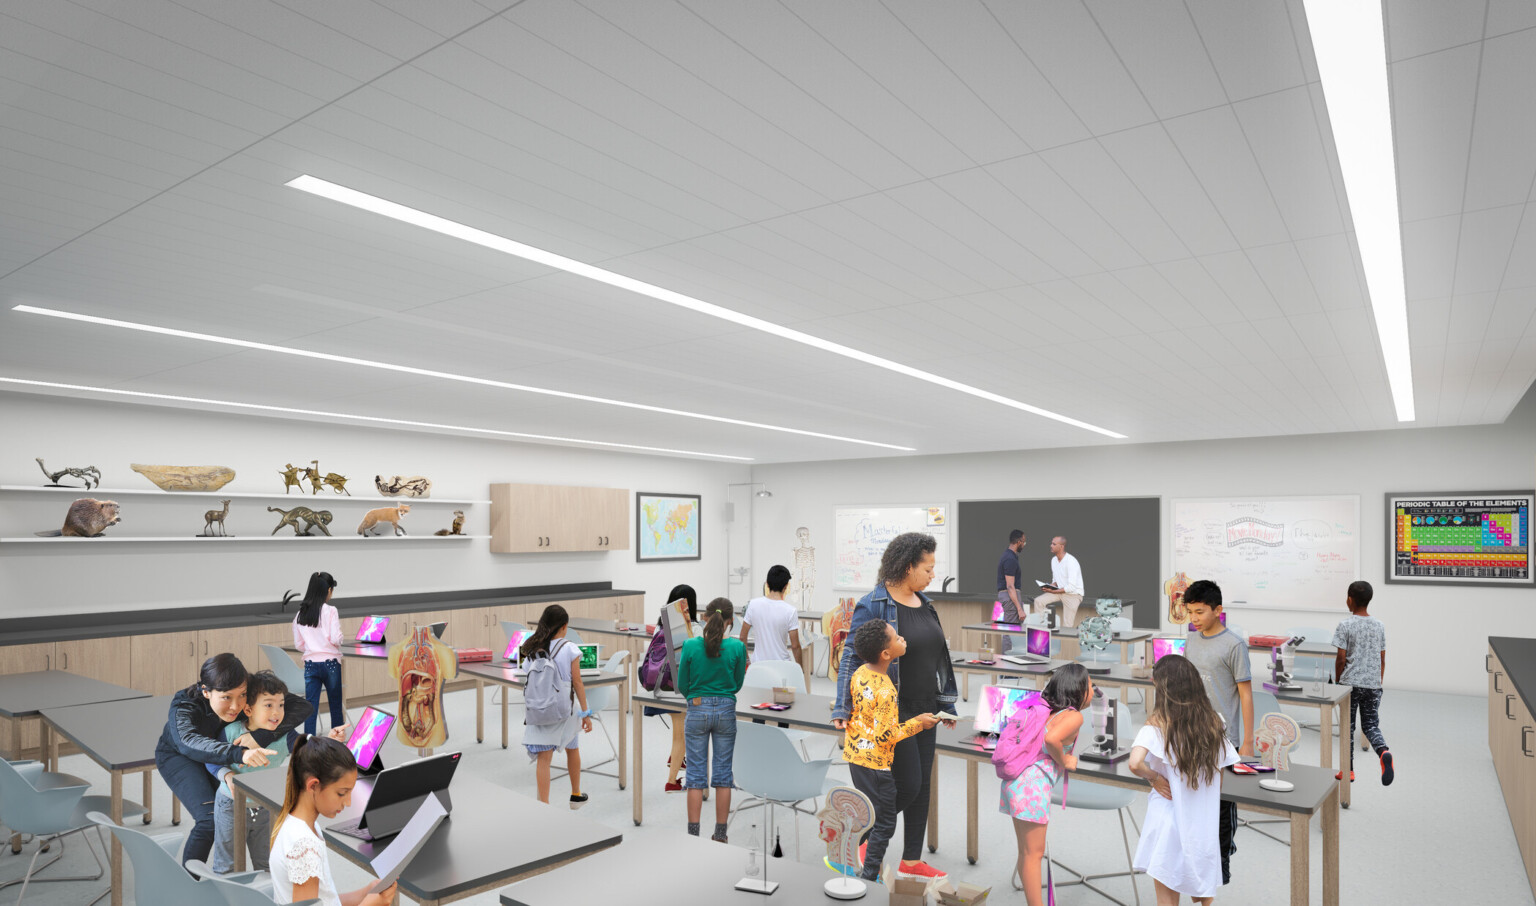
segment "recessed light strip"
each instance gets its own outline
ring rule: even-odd
[[[1369,296],[1398,421],[1414,421],[1415,413],[1392,124],[1381,0],[1303,0],[1358,244]]]
[[[4,377],[0,377],[0,383],[45,388],[106,394],[146,399],[155,399],[249,410],[343,419],[371,423],[453,431],[529,440],[593,446],[661,454],[692,456],[743,462],[754,461],[751,457],[557,436],[544,435],[478,427],[453,425],[288,407],[184,396]]]
[[[1116,439],[1125,439],[1125,435],[900,363],[654,285],[346,187],[306,174],[285,183],[290,187],[530,261],[809,346],[910,377]]]
[[[15,311],[238,347],[466,383],[697,419],[913,453],[915,448],[750,421],[519,384],[339,355],[121,320],[20,304],[12,307]]]

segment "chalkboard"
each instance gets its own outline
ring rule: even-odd
[[[937,542],[934,591],[945,576],[950,575],[948,508],[944,506],[866,506],[843,505],[834,507],[834,569],[833,586],[835,590],[867,592],[874,588],[882,556],[891,539],[906,532],[919,532],[933,535]]]
[[[959,501],[956,515],[960,571],[958,591],[986,594],[995,591],[997,566],[1012,528],[1026,532],[1027,545],[1020,555],[1026,596],[1038,580],[1050,580],[1050,541],[1055,534],[1068,537],[1068,551],[1079,560],[1084,575],[1085,607],[1099,597],[1112,596],[1137,601],[1131,617],[1138,628],[1157,628],[1161,606],[1160,542],[1161,500],[1156,497]]]
[[[1340,611],[1349,583],[1359,577],[1359,499],[1356,495],[1257,499],[1175,499],[1172,503],[1172,572],[1185,572],[1190,580],[1211,579],[1221,586],[1225,604],[1242,608]]]

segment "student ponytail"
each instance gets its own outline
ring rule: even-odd
[[[707,618],[703,630],[703,637],[706,654],[712,658],[719,657],[727,623],[732,620],[734,611],[732,602],[728,598],[720,597],[710,602],[706,609]]]
[[[550,640],[569,622],[568,612],[559,604],[550,604],[544,609],[534,630],[519,649],[521,663],[525,665],[540,651],[547,651]]]
[[[322,788],[337,782],[350,772],[356,772],[358,767],[354,755],[343,743],[325,736],[306,736],[300,735],[294,745],[291,753],[282,807],[279,818],[272,825],[269,845],[274,843],[283,822],[293,811],[309,780],[315,777]]]

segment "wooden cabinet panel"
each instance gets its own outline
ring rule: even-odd
[[[630,493],[627,489],[587,488],[597,500],[597,509],[600,514],[600,521],[595,527],[603,539],[601,550],[628,550],[630,546]]]
[[[130,687],[155,695],[171,694],[196,682],[202,659],[197,631],[134,636],[129,639],[130,664]]]
[[[0,646],[0,673],[25,673],[59,668],[54,643]],[[19,739],[14,733],[13,721],[0,717],[0,741],[10,758],[21,758],[24,751],[38,747],[40,738],[38,721],[34,719],[19,721],[20,729]]]
[[[131,658],[129,649],[120,638],[103,638],[56,643],[55,667],[85,677],[120,685],[131,685]]]
[[[258,642],[259,628],[254,626],[199,631],[196,649],[199,666],[209,657],[226,652],[234,654],[250,673],[266,668],[266,659],[261,653]]]
[[[500,483],[491,485],[492,552],[502,553],[590,551],[629,549],[628,490],[622,489]]]

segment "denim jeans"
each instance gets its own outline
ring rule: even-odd
[[[344,725],[346,721],[342,706],[341,675],[340,661],[334,659],[319,662],[304,661],[305,687],[304,695],[314,710],[305,723],[305,733],[314,735],[316,730],[320,696],[323,687],[329,702],[331,728]]]
[[[874,823],[862,839],[868,843],[861,877],[866,880],[877,879],[890,840],[894,834],[898,812],[896,801],[896,783],[891,770],[878,770],[855,764],[849,764],[850,775],[855,788],[870,799],[874,813]]]
[[[690,702],[684,725],[686,776],[685,788],[689,789],[728,788],[733,786],[732,766],[737,729],[736,702],[733,696],[706,696]]]
[[[158,772],[165,781],[176,799],[180,801],[195,821],[187,836],[182,855],[182,863],[194,860],[207,861],[214,838],[214,804],[217,781],[209,772],[206,765],[186,757],[178,752],[169,753],[157,748],[156,764]]]
[[[234,808],[233,799],[224,783],[220,783],[215,799],[214,812],[215,835],[210,866],[216,873],[225,874],[233,872]],[[250,869],[268,871],[270,843],[270,813],[260,806],[248,809],[247,834],[247,851],[250,857]]]

